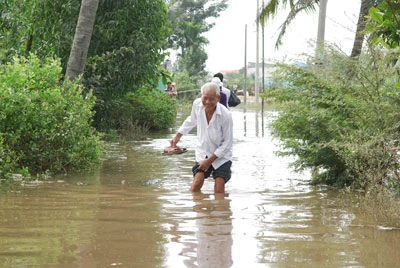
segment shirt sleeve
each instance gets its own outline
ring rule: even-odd
[[[197,112],[199,105],[200,100],[198,99],[196,99],[193,103],[191,112],[190,116],[187,117],[180,128],[179,127],[178,132],[184,135],[187,135],[193,128],[197,126],[197,119],[198,115]]]

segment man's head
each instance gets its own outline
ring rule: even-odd
[[[208,111],[213,111],[220,100],[220,91],[219,87],[216,83],[212,82],[208,82],[202,86],[201,91],[202,95],[201,100],[207,112]]]
[[[223,81],[223,79],[224,77],[222,73],[218,72],[219,73],[214,74],[214,77],[218,77],[222,83]]]
[[[220,78],[216,77],[213,77],[211,81],[212,82],[216,84],[220,87],[222,86],[222,82],[221,82]]]

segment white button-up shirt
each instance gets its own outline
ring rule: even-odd
[[[214,154],[218,157],[212,164],[215,169],[216,169],[228,161],[232,161],[233,130],[233,124],[232,115],[230,111],[220,103],[217,103],[216,109],[209,123],[207,121],[205,110],[200,98],[194,101],[193,104],[191,114],[184,122],[178,130],[178,132],[184,135],[188,134],[193,128],[197,126],[197,136],[198,140],[196,148],[196,162],[200,162],[206,158],[206,156],[210,156]]]

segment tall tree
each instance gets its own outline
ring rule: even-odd
[[[27,55],[31,52],[37,55],[42,59],[49,56],[61,58],[63,67],[64,74],[69,56],[80,8],[81,0],[30,0],[18,1],[0,0],[0,56],[2,61],[10,61],[14,56]]]
[[[352,50],[351,55],[351,57],[356,57],[360,55],[361,53],[365,35],[364,30],[366,26],[367,20],[366,16],[368,15],[368,12],[370,8],[382,2],[384,0],[362,0],[361,2],[359,16],[357,24],[356,32]]]
[[[268,20],[272,20],[278,13],[279,8],[285,8],[289,5],[290,10],[288,15],[283,23],[280,27],[280,30],[275,46],[277,49],[282,43],[282,39],[285,34],[288,27],[293,21],[297,15],[303,12],[310,13],[315,13],[320,0],[297,0],[296,2],[293,0],[270,0],[263,8],[260,13],[260,23],[266,24]],[[322,1],[328,1],[324,0]]]
[[[204,71],[205,64],[207,57],[204,48],[208,43],[208,40],[202,35],[208,31],[216,24],[211,22],[207,19],[219,17],[220,13],[227,8],[227,0],[170,0],[168,6],[168,10],[169,20],[173,28],[173,32],[169,39],[169,47],[178,51],[181,60],[179,65],[181,70],[187,71],[190,76],[195,76]]]
[[[84,70],[85,79],[90,79],[88,87],[92,88],[107,87],[116,92],[124,91],[121,95],[125,92],[134,90],[152,81],[158,81],[158,77],[162,75],[159,67],[165,56],[164,54],[167,48],[166,40],[170,33],[168,18],[165,0],[142,1],[134,0],[120,0],[116,1],[104,0],[99,0],[94,27],[87,57],[87,65]],[[28,51],[36,54],[41,60],[49,56],[60,58],[65,73],[73,42],[82,0],[30,0],[18,1],[0,0],[0,61],[10,61],[14,55],[26,55]],[[107,78],[113,76],[112,80]]]
[[[97,98],[95,120],[95,125],[97,129],[105,130],[120,127],[114,124],[121,116],[118,112],[128,93],[141,88],[156,88],[160,78],[165,74],[160,66],[165,57],[165,52],[167,48],[167,41],[170,31],[165,0],[144,1],[140,0],[120,0],[116,1],[102,0],[99,4],[91,44],[89,48],[89,57],[85,69],[83,82],[87,89],[92,89]]]
[[[100,0],[82,0],[80,12],[74,38],[73,44],[71,50],[70,56],[68,62],[65,77],[67,79],[74,80],[77,76],[82,74],[84,69],[89,47],[98,6]]]
[[[165,0],[144,1],[140,0],[98,0],[98,5],[92,35],[88,49],[82,82],[87,90],[92,90],[97,100],[95,108],[95,125],[98,129],[107,130],[112,125],[112,121],[120,116],[115,113],[128,92],[134,91],[140,88],[155,88],[159,80],[165,73],[160,66],[165,57],[165,52],[167,48],[167,41],[170,31]],[[28,51],[37,55],[41,60],[49,56],[61,58],[64,74],[66,74],[67,64],[70,54],[79,15],[82,0],[30,0],[18,1],[0,0],[0,61],[8,62],[16,55],[25,55]]]
[[[289,14],[283,23],[280,28],[281,29],[275,45],[277,49],[282,44],[282,40],[287,28],[294,19],[301,11],[312,12],[316,11],[316,6],[319,5],[319,22],[317,40],[317,58],[319,53],[319,51],[324,41],[324,25],[321,25],[321,22],[325,22],[326,12],[327,0],[297,0],[297,3],[293,0],[270,0],[261,12],[260,15],[260,19],[261,23],[265,23],[276,16],[280,7],[286,8],[288,5],[290,9]],[[364,37],[365,36],[364,31],[367,21],[366,16],[370,8],[384,1],[385,0],[361,0],[360,12],[357,24],[357,28],[351,54],[351,58],[360,55],[362,48]]]

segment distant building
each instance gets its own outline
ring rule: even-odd
[[[267,78],[271,78],[272,76],[272,74],[275,70],[274,64],[270,63],[264,63],[264,77]],[[256,72],[256,63],[254,62],[248,62],[247,71],[247,73],[248,75],[257,73]],[[259,63],[259,75],[261,78],[262,74],[262,63]]]
[[[239,74],[240,71],[238,70],[222,70],[218,72],[222,73],[224,75],[231,73],[232,74]]]
[[[275,65],[276,64],[270,63],[264,63],[264,85],[266,89],[270,88],[274,85],[272,77],[273,72],[276,70]],[[247,74],[248,76],[253,75],[256,73],[256,63],[254,62],[248,62],[247,69]],[[225,76],[229,76],[229,74],[239,74],[242,70],[243,72],[243,68],[240,70],[220,70],[219,72],[223,74]],[[262,63],[259,63],[259,82],[261,85],[262,81]],[[210,73],[211,77],[214,74]]]
[[[273,85],[273,81],[272,77],[273,72],[276,70],[275,65],[276,64],[270,63],[264,63],[264,77],[263,76],[262,63],[259,63],[259,82],[261,87],[263,79],[264,78],[264,83],[265,89],[267,89]],[[255,62],[248,62],[247,71],[247,75],[251,75],[256,73],[256,66],[257,66]]]

